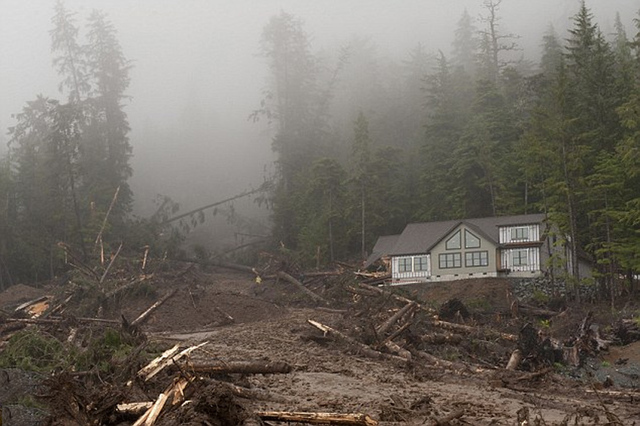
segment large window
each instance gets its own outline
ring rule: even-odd
[[[524,249],[520,250],[514,250],[512,253],[513,266],[524,266],[528,265],[528,250]]]
[[[439,255],[439,265],[440,269],[457,268],[461,268],[461,253],[445,253]]]
[[[488,251],[478,251],[474,252],[465,252],[465,267],[473,267],[488,266]]]
[[[398,268],[399,272],[412,272],[412,259],[411,257],[408,257],[404,258],[400,258],[398,261]]]
[[[476,235],[467,230],[465,230],[465,248],[469,249],[470,248],[480,248],[481,245],[480,240]]]
[[[421,271],[428,271],[429,268],[427,256],[419,256],[414,258],[414,269],[416,272]]]
[[[517,227],[512,229],[511,234],[511,240],[514,241],[527,241],[529,238],[529,231],[528,227]]]
[[[449,250],[457,250],[461,249],[461,232],[459,229],[453,236],[446,241],[446,249]]]

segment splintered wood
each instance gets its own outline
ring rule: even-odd
[[[209,342],[203,342],[198,345],[192,346],[184,350],[176,355],[179,348],[177,345],[166,351],[160,356],[149,363],[149,364],[138,371],[138,376],[142,378],[145,382],[149,380],[169,365],[176,362],[182,358],[188,355],[195,350],[196,350],[207,344]]]

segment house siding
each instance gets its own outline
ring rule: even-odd
[[[499,229],[500,244],[505,244],[540,241],[540,228],[539,224],[529,224],[527,225],[517,225],[501,227]],[[526,237],[522,237],[521,235],[517,235],[522,229],[526,229]]]
[[[444,237],[439,243],[435,245],[431,251],[431,255],[432,275],[434,279],[448,277],[457,278],[473,276],[483,276],[496,272],[496,246],[479,234],[474,230],[469,228],[464,225],[460,225]],[[455,253],[460,253],[460,267],[444,268],[440,268],[440,254],[452,254]],[[467,266],[466,258],[468,253],[486,252],[487,265],[483,266]],[[460,249],[452,250],[446,250],[446,241],[458,232],[460,230],[462,239]],[[480,240],[480,247],[466,248],[465,239],[465,230],[467,230]]]
[[[526,247],[522,248],[517,248],[501,249],[501,265],[502,269],[508,269],[510,273],[517,272],[540,272],[540,247]]]
[[[388,251],[392,259],[391,266],[392,277],[391,284],[401,284],[430,281],[442,281],[489,276],[503,276],[532,277],[541,275],[543,270],[551,274],[570,271],[568,246],[559,239],[561,234],[553,225],[549,225],[544,214],[523,215],[430,222],[408,224],[402,233],[396,236],[395,244]],[[468,244],[466,240],[466,231],[474,235],[469,240],[474,244]],[[420,268],[416,269],[416,259],[421,259]],[[461,238],[454,241],[450,238],[458,234]]]
[[[429,254],[418,254],[420,255],[404,256],[397,256],[392,258],[392,280],[395,281],[401,280],[402,281],[426,281],[431,274],[431,260]],[[420,270],[419,263],[416,258],[423,258],[426,257],[426,270]],[[401,270],[401,264],[404,265],[410,264],[411,266],[410,270]]]

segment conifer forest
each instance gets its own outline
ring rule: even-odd
[[[267,208],[269,246],[292,254],[303,266],[316,267],[339,261],[362,261],[380,235],[399,234],[407,223],[544,212],[576,246],[574,254],[591,259],[597,267],[596,282],[604,295],[633,288],[640,270],[640,16],[636,13],[629,27],[617,13],[613,31],[602,30],[587,1],[577,3],[565,29],[540,28],[540,52],[539,57],[525,57],[516,27],[508,30],[501,12],[508,1],[484,0],[478,17],[460,9],[450,45],[433,47],[418,43],[398,54],[399,61],[382,55],[370,39],[353,35],[334,50],[317,48],[302,18],[281,9],[262,23],[261,36],[253,41],[266,77],[254,109],[245,111],[245,126],[267,126],[270,133],[262,140],[273,152],[273,167],[256,186],[261,208]],[[50,53],[60,92],[56,94],[35,94],[14,113],[0,163],[0,287],[53,279],[66,271],[70,256],[82,262],[97,252],[138,251],[147,245],[155,256],[180,254],[182,227],[167,228],[166,220],[178,213],[178,205],[166,197],[152,216],[132,215],[135,196],[129,184],[135,152],[127,109],[135,100],[128,95],[137,58],[129,57],[108,14],[98,11],[79,14],[59,0],[50,11]],[[195,214],[189,227],[204,219]]]

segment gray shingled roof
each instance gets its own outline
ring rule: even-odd
[[[543,222],[545,218],[545,214],[530,214],[524,215],[494,217],[456,220],[422,223],[414,223],[407,225],[402,233],[397,239],[397,241],[393,249],[385,253],[389,255],[397,255],[427,253],[435,245],[463,222],[475,230],[482,233],[485,238],[489,238],[493,243],[497,245],[499,240],[499,227],[504,226],[534,224]]]
[[[390,254],[394,247],[400,235],[396,235],[380,236],[377,241],[370,255],[367,259],[364,266],[365,269],[383,256]]]

